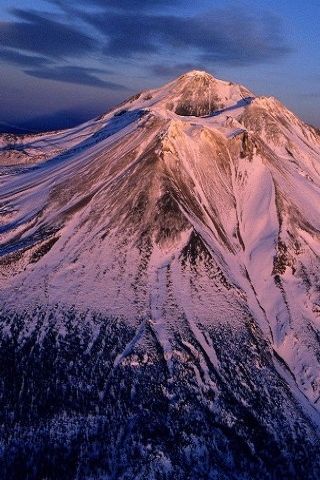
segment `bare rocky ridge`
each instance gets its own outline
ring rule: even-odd
[[[18,138],[0,138],[0,234],[1,360],[2,460],[7,478],[26,478],[191,479],[319,478],[320,471],[320,365],[320,213],[320,139],[318,131],[302,122],[274,98],[258,97],[244,87],[217,79],[204,72],[193,71],[159,89],[142,92],[105,115],[72,130]]]

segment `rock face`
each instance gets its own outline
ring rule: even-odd
[[[320,139],[319,132],[303,123],[274,98],[257,97],[241,86],[218,80],[204,72],[191,72],[159,89],[140,93],[104,116],[71,130],[20,138],[2,136],[0,152],[0,318],[1,477],[7,479],[266,479],[315,479],[320,477]]]

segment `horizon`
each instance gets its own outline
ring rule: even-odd
[[[4,0],[0,8],[0,58],[2,73],[0,80],[1,101],[0,128],[2,132],[23,133],[69,128],[102,114],[137,92],[159,87],[189,70],[204,70],[220,79],[242,84],[259,96],[275,96],[304,121],[316,127],[320,126],[319,112],[320,100],[319,80],[320,73],[315,67],[320,64],[320,55],[317,48],[320,6],[314,0],[307,3],[270,0],[266,8],[262,0],[237,2],[218,0],[212,8],[212,2],[205,0],[200,5],[193,1],[188,2],[160,0],[151,3],[141,0],[95,0],[89,7],[81,0],[81,10],[74,1],[58,0],[16,1]]]

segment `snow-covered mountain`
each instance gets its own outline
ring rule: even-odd
[[[32,136],[0,136],[0,305],[2,445],[0,449],[6,478],[135,479],[317,479],[320,472],[320,132],[302,122],[274,97],[257,97],[243,86],[218,80],[205,72],[193,71],[158,89],[142,92],[101,117],[73,129]]]

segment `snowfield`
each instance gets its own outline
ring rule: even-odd
[[[1,379],[0,398],[2,410],[1,455],[7,478],[22,478],[19,468],[28,468],[28,478],[179,479],[317,479],[320,472],[320,132],[302,122],[275,98],[257,97],[243,86],[219,80],[204,72],[192,71],[159,89],[142,92],[104,115],[71,130],[22,137],[0,136],[0,305]]]

